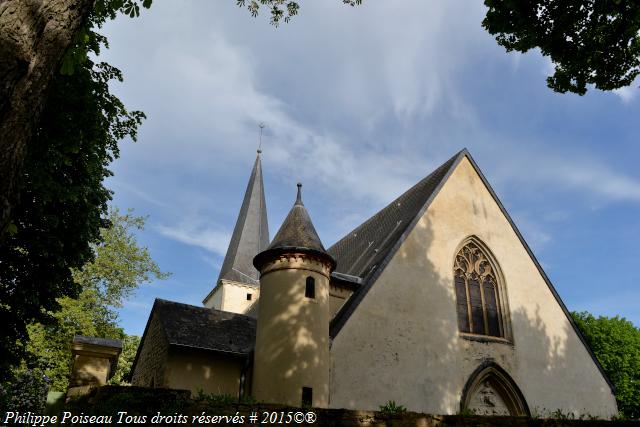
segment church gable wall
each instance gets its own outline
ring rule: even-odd
[[[138,358],[132,378],[132,385],[136,386],[153,387],[166,387],[165,370],[167,361],[168,347],[164,332],[157,314],[153,314],[143,340]]]
[[[511,226],[470,162],[465,156],[460,162],[422,217],[332,342],[331,407],[375,409],[392,399],[410,410],[449,414],[459,412],[463,389],[470,376],[483,362],[494,361],[514,379],[533,414],[557,409],[606,417],[615,412],[615,401],[607,383],[573,329],[568,319]],[[453,277],[453,262],[462,242],[470,236],[475,236],[489,248],[500,266],[507,293],[502,295],[509,308],[508,318],[511,328],[510,343],[465,338],[459,335]]]

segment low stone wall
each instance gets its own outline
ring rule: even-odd
[[[370,427],[399,427],[403,426],[422,427],[436,427],[457,426],[461,427],[510,426],[520,427],[539,426],[549,427],[564,426],[570,427],[591,426],[640,426],[640,422],[624,421],[553,419],[537,419],[525,417],[490,417],[455,415],[442,416],[407,412],[399,414],[392,414],[370,411],[359,411],[340,409],[299,408],[257,403],[234,403],[224,398],[191,398],[189,391],[133,387],[106,386],[92,390],[88,395],[68,401],[62,413],[65,418],[65,425],[107,424],[120,425],[176,425],[193,426],[216,425],[241,426],[272,425],[296,425]]]

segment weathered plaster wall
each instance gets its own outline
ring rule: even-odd
[[[208,308],[212,308],[220,310],[222,305],[223,294],[224,290],[223,291],[223,286],[219,283],[216,287],[207,297],[203,302],[203,305]]]
[[[252,394],[259,401],[301,406],[303,387],[313,388],[313,406],[327,407],[329,395],[329,267],[326,263],[306,255],[296,254],[285,254],[264,266],[261,271],[261,290],[254,361]],[[315,299],[305,297],[306,280],[309,276],[315,278]]]
[[[532,412],[562,410],[608,417],[616,411],[615,400],[608,386],[515,233],[468,160],[463,158],[417,225],[334,340],[331,352],[331,407],[374,409],[392,399],[411,410],[431,413],[452,414],[458,412],[462,390],[471,373],[485,360],[491,359],[505,369],[519,386]],[[471,341],[460,336],[458,332],[452,269],[455,255],[461,241],[474,234],[490,248],[502,268],[508,295],[502,295],[510,307],[513,343],[486,343]]]
[[[352,291],[339,286],[335,286],[330,283],[329,296],[330,315],[332,319],[344,304],[347,299],[352,295]]]
[[[159,319],[155,313],[151,320],[144,340],[141,344],[142,346],[132,378],[132,385],[137,386],[152,387],[166,387],[165,369],[167,363],[168,345]]]
[[[226,356],[213,353],[187,349],[176,349],[172,348],[169,352],[166,374],[167,382],[167,387],[175,389],[184,389],[189,390],[195,395],[200,389],[207,393],[222,394],[227,394],[235,397],[239,396],[240,379],[245,358],[240,357]]]
[[[233,313],[246,314],[258,299],[260,292],[259,286],[254,286],[241,283],[223,280],[219,285],[223,289],[216,291],[211,299],[211,305],[205,305],[205,306]],[[247,294],[251,294],[251,300],[247,300]]]

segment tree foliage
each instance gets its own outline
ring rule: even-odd
[[[300,8],[298,1],[274,0],[249,0],[248,2],[245,0],[236,0],[238,6],[247,8],[253,17],[258,16],[261,6],[263,6],[269,10],[271,16],[270,20],[271,24],[277,27],[282,20],[286,23],[288,23],[292,17],[298,14]],[[362,4],[362,0],[342,0],[344,4],[353,6]]]
[[[140,344],[141,338],[135,335],[125,335],[122,341],[122,351],[119,357],[116,372],[109,382],[111,385],[122,385],[129,384],[126,377],[129,377],[138,348]]]
[[[123,340],[123,350],[112,383],[119,383],[130,369],[139,341],[138,337],[126,335],[117,323],[117,314],[113,309],[122,306],[122,302],[140,285],[153,279],[162,279],[167,277],[167,273],[162,272],[150,256],[147,248],[138,246],[132,230],[142,230],[145,218],[133,216],[130,211],[123,215],[117,210],[111,210],[109,217],[110,226],[101,229],[102,243],[91,246],[96,258],[72,275],[82,290],[78,298],[63,297],[58,299],[59,310],[47,313],[54,320],[45,324],[35,323],[29,326],[28,358],[26,363],[30,369],[36,368],[44,372],[51,382],[51,389],[64,392],[68,385],[68,379],[72,361],[70,349],[74,335],[93,336]]]
[[[531,1],[509,0],[484,0],[488,9],[483,25],[507,51],[525,52],[536,47],[555,64],[555,73],[546,79],[548,86],[555,91],[585,94],[590,83],[600,90],[611,90],[631,85],[640,72],[640,3],[636,0],[537,0]]]
[[[148,282],[153,278],[161,279],[167,277],[153,260],[147,248],[138,246],[132,230],[143,230],[146,218],[132,215],[132,211],[122,214],[116,209],[110,212],[109,221],[111,225],[100,230],[101,243],[93,246],[94,260],[84,265],[82,269],[74,271],[73,275],[75,282],[79,284],[84,291],[90,291],[96,294],[96,299],[103,307],[121,307],[123,301],[142,283]]]
[[[602,316],[597,318],[586,312],[577,313],[573,312],[572,316],[614,386],[616,398],[620,412],[629,418],[635,419],[640,418],[640,329],[625,319],[617,316],[612,318]]]
[[[21,370],[11,382],[0,383],[0,414],[4,415],[8,410],[22,412],[22,413],[29,412],[40,414],[44,413],[47,396],[49,379],[43,374],[41,370],[35,369],[31,370]]]
[[[49,89],[49,94],[24,164],[19,202],[12,210],[10,226],[0,248],[0,321],[4,326],[0,335],[0,379],[4,378],[24,355],[28,323],[46,321],[47,314],[58,310],[58,298],[77,296],[81,288],[71,273],[93,259],[92,245],[101,241],[100,229],[107,226],[107,204],[112,194],[103,184],[104,179],[112,174],[107,167],[119,155],[118,142],[128,137],[136,141],[137,129],[144,117],[143,112],[127,110],[119,99],[109,92],[109,83],[123,80],[119,69],[103,62],[95,63],[89,59],[89,52],[99,55],[101,46],[107,46],[107,40],[93,30],[108,20],[138,5],[134,0],[98,0],[87,23],[77,35],[62,64],[60,72],[55,73]]]

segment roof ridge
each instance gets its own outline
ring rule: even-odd
[[[448,162],[445,162],[430,173],[404,192],[363,222],[338,241],[332,245],[329,249],[330,249],[336,245],[341,241],[349,237],[349,234],[353,234],[366,225],[372,221],[381,214],[387,209],[391,207],[396,203],[421,184],[428,179]]]
[[[171,304],[171,305],[187,307],[204,311],[208,310],[213,312],[222,313],[228,315],[232,317],[244,317],[248,318],[253,319],[252,317],[241,313],[236,313],[217,309],[210,307],[205,307],[200,305],[196,305],[174,301],[164,299],[160,298],[155,298],[154,305],[157,302],[161,304]]]
[[[337,272],[363,277],[371,271],[376,261],[384,258],[385,249],[390,249],[416,216],[442,178],[442,176],[460,156],[467,153],[465,148],[450,158],[369,218],[331,246],[326,250],[338,261]],[[372,251],[369,255],[365,256],[366,251]],[[356,272],[352,270],[362,265]],[[364,258],[368,263],[361,263]],[[357,253],[357,259],[352,259]]]
[[[445,162],[417,184],[404,193],[401,197],[418,188],[420,184],[429,184],[426,188],[422,188],[423,192],[412,208],[410,217],[406,218],[406,226],[394,231],[396,237],[372,259],[367,268],[361,270],[363,280],[362,285],[347,301],[333,318],[330,325],[330,337],[335,338],[351,315],[357,308],[360,302],[368,292],[402,243],[413,229],[432,201],[462,158],[470,156],[467,150],[463,149]],[[337,272],[342,273],[342,269],[339,258]],[[392,206],[400,197],[399,197],[382,210],[380,212]],[[329,249],[330,253],[337,244]],[[388,235],[385,240],[391,240]],[[378,231],[378,235],[383,234]],[[432,178],[432,182],[428,182]]]

